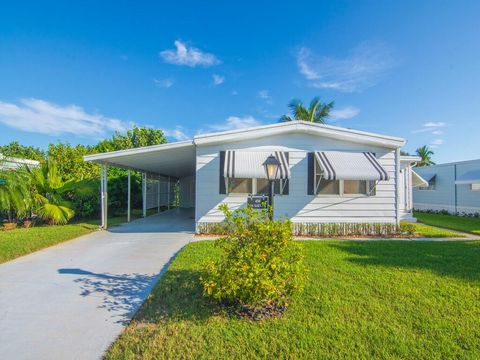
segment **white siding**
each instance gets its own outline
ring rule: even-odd
[[[219,194],[219,151],[224,150],[254,149],[288,151],[290,159],[291,176],[289,188],[289,195],[275,196],[275,217],[285,216],[298,223],[367,222],[395,223],[395,151],[386,148],[374,147],[303,134],[294,134],[290,135],[272,136],[266,139],[243,141],[230,144],[197,146],[196,211],[196,222],[215,222],[222,221],[223,215],[218,209],[219,204],[226,203],[231,208],[238,208],[246,205],[247,195],[227,195]],[[308,152],[320,150],[370,151],[375,153],[381,164],[389,173],[390,181],[382,181],[378,183],[375,196],[348,197],[307,195],[307,176],[308,172],[307,159]]]

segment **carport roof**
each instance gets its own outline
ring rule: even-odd
[[[183,177],[195,174],[196,158],[195,146],[193,140],[189,140],[170,143],[110,152],[84,156],[84,160],[113,166],[161,175],[177,177]]]

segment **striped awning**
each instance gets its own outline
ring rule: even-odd
[[[258,178],[265,179],[267,178],[263,164],[269,155],[273,155],[278,159],[280,164],[276,179],[290,179],[290,172],[287,152],[275,151],[243,151],[227,150],[225,153],[225,157],[223,173],[225,178]]]
[[[367,152],[352,152],[330,151],[319,151],[314,153],[319,166],[322,171],[323,178],[327,180],[388,180],[389,178],[388,172],[381,166],[373,153]]]
[[[465,173],[459,176],[455,183],[459,185],[466,184],[476,184],[480,183],[480,169],[478,170],[472,170]]]

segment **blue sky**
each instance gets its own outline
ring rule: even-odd
[[[479,1],[296,1],[284,6],[272,1],[240,2],[164,2],[128,1],[30,2],[18,1],[2,4],[0,15],[0,144],[18,140],[24,144],[46,147],[49,142],[63,141],[90,144],[134,124],[157,127],[166,131],[171,141],[193,136],[198,133],[276,122],[281,114],[288,112],[287,105],[294,96],[307,102],[316,94],[326,101],[336,101],[331,124],[407,138],[409,152],[426,143],[434,148],[436,161],[441,162],[479,158],[478,137],[480,130],[480,45],[479,29],[480,7]]]

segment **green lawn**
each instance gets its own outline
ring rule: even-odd
[[[41,249],[47,247],[84,235],[98,229],[99,224],[99,220],[94,220],[90,221],[74,223],[61,226],[40,226],[27,229],[23,228],[7,231],[0,231],[0,263],[5,262]],[[126,221],[125,217],[113,217],[109,219],[109,226],[117,225]]]
[[[430,225],[456,230],[473,233],[479,235],[480,235],[480,218],[466,217],[457,216],[451,215],[447,215],[435,214],[420,212],[415,212],[414,215],[420,222]]]
[[[328,241],[302,241],[309,273],[305,290],[294,299],[284,318],[259,322],[230,318],[217,306],[203,297],[198,282],[205,260],[218,254],[211,241],[188,244],[174,259],[145,304],[141,307],[134,320],[106,354],[106,359],[190,359],[215,359],[288,358],[292,359],[389,358],[407,359],[448,358],[480,358],[480,242]]]
[[[456,237],[465,237],[465,235],[450,230],[438,228],[430,226],[420,223],[412,223],[415,228],[416,235],[421,237],[430,238],[435,238]]]

